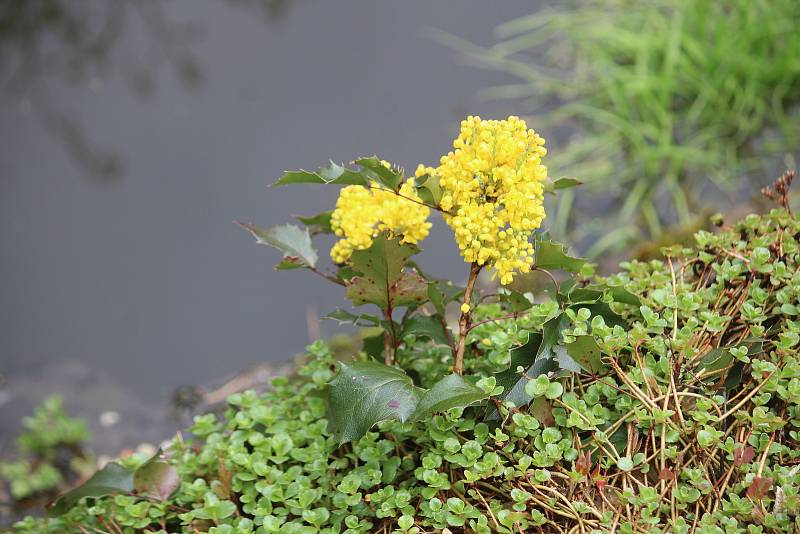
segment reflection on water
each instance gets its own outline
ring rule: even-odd
[[[86,382],[110,379],[126,404],[137,396],[161,403],[177,385],[213,382],[257,362],[286,360],[308,343],[307,310],[326,311],[345,304],[341,293],[297,272],[272,272],[276,255],[252,242],[231,223],[236,219],[270,225],[328,208],[336,196],[333,190],[307,188],[270,190],[266,186],[288,168],[313,167],[331,158],[342,160],[375,153],[408,168],[431,162],[446,150],[463,114],[508,115],[507,104],[478,104],[473,98],[479,88],[508,81],[501,76],[457,64],[456,55],[426,37],[426,28],[438,28],[489,43],[492,26],[531,10],[528,0],[505,1],[502,9],[483,0],[413,1],[226,0],[118,1],[30,0],[0,3],[0,55],[4,92],[0,107],[0,247],[4,261],[0,262],[0,371],[10,383],[45,385],[25,388],[32,403],[44,391],[62,390],[69,405],[85,408]],[[434,274],[462,272],[464,267],[442,225],[428,240],[425,262],[434,265]],[[0,405],[4,424],[24,408],[6,398]],[[81,372],[48,372],[75,361]],[[105,388],[92,405],[112,403]],[[335,325],[321,323],[322,334],[335,333]]]
[[[125,81],[132,93],[143,98],[152,96],[156,89],[156,78],[162,70],[169,70],[186,90],[197,89],[204,80],[203,64],[192,49],[202,38],[206,26],[198,20],[178,21],[170,17],[161,3],[144,0],[118,0],[111,2],[68,0],[28,0],[0,3],[0,78],[8,95],[19,100],[23,110],[35,111],[53,135],[57,136],[88,178],[104,181],[120,178],[124,172],[124,159],[122,153],[96,142],[70,110],[54,107],[49,92],[65,83],[96,92],[108,77],[117,75]],[[268,23],[284,18],[293,0],[217,0],[259,14]]]

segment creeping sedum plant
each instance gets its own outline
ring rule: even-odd
[[[310,234],[332,229],[355,204],[340,202],[335,213],[303,218],[306,229],[287,226],[263,230],[247,226],[259,241],[284,251],[279,269],[306,268],[344,287],[354,306],[374,304],[383,314],[333,312],[330,318],[383,330],[355,357],[339,363],[322,341],[312,345],[296,379],[278,378],[266,394],[247,392],[229,397],[226,413],[197,416],[189,438],[178,437],[155,458],[131,457],[106,466],[84,485],[62,496],[51,509],[56,518],[20,522],[16,532],[349,533],[496,532],[749,533],[800,531],[800,221],[786,207],[789,173],[769,193],[782,206],[763,216],[752,215],[715,233],[697,233],[695,248],[665,248],[663,260],[625,263],[617,275],[599,278],[583,260],[567,256],[562,247],[519,227],[511,229],[533,246],[533,263],[521,260],[548,282],[548,293],[517,292],[503,286],[493,294],[475,295],[474,278],[483,267],[496,270],[500,256],[464,256],[471,265],[467,288],[428,278],[410,259],[417,250],[394,217],[394,201],[374,194],[393,191],[404,201],[453,216],[455,206],[494,204],[495,214],[467,231],[499,236],[519,220],[504,212],[515,197],[502,181],[531,183],[526,203],[565,184],[516,175],[511,157],[487,160],[508,168],[495,176],[492,166],[472,158],[475,183],[463,190],[454,184],[468,175],[444,170],[464,146],[460,141],[437,169],[423,169],[401,196],[403,173],[375,158],[357,159],[358,171],[333,165],[316,172],[288,172],[278,183],[337,183],[389,210],[370,219],[369,244],[358,242],[334,274],[319,270]],[[491,135],[466,135],[472,144],[514,139],[520,129],[509,121],[483,125],[472,119],[464,128],[487,128]],[[504,154],[516,154],[533,174],[545,171],[526,157],[543,154],[535,134],[525,133]],[[450,332],[447,308],[458,309],[457,325]],[[445,191],[460,191],[445,209]],[[480,195],[460,194],[480,185]],[[339,226],[341,240],[353,236]]]

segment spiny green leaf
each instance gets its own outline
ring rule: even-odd
[[[369,249],[355,251],[351,258],[352,267],[361,274],[349,280],[346,296],[357,306],[369,303],[375,304],[383,310],[400,306],[419,305],[427,300],[428,284],[417,272],[402,272],[409,257],[418,252],[418,248],[413,245],[400,243],[398,238],[390,240],[383,236],[377,236]]]
[[[48,515],[53,517],[62,515],[68,511],[84,497],[100,497],[115,494],[130,493],[134,488],[134,473],[126,469],[119,464],[111,461],[81,485],[61,495],[48,509]]]
[[[438,176],[431,176],[426,174],[415,179],[415,185],[420,199],[425,203],[431,206],[439,206],[443,193],[439,181],[440,180]]]
[[[320,167],[316,172],[302,170],[294,171],[287,171],[273,186],[278,186],[300,183],[321,184],[354,185],[369,186],[369,180],[363,173],[351,170],[330,161],[328,165]]]
[[[387,167],[383,164],[381,160],[375,156],[357,159],[354,163],[362,167],[364,175],[368,178],[377,182],[386,188],[392,191],[397,191],[402,183],[403,177],[403,173],[399,169]]]
[[[489,397],[483,390],[467,382],[460,376],[456,374],[451,374],[440,380],[429,390],[423,394],[413,415],[414,419],[424,419],[435,413],[458,407],[465,407]]]
[[[586,262],[586,260],[570,256],[565,251],[563,245],[549,241],[542,241],[537,243],[535,258],[535,265],[540,268],[547,269],[559,269],[571,272],[579,272],[581,268]]]
[[[544,339],[541,333],[535,332],[530,334],[526,343],[511,350],[510,355],[511,362],[508,369],[495,375],[497,384],[504,387],[503,393],[499,396],[500,400],[512,402],[518,407],[524,406],[531,401],[531,397],[525,391],[525,386],[529,379],[554,370],[558,367],[555,361],[549,352],[544,357],[540,357],[543,350]],[[485,418],[489,420],[499,419],[499,414],[495,406],[489,406]],[[517,367],[523,367],[525,372],[521,374],[517,371]]]
[[[359,362],[349,365],[342,363],[340,372],[330,384],[329,392],[331,429],[340,444],[360,438],[378,421],[395,419],[401,421],[407,421],[414,412],[423,391],[413,385],[411,378],[399,368],[391,367],[375,362]]]
[[[258,244],[270,246],[279,250],[284,254],[284,259],[278,267],[283,268],[300,267],[305,266],[314,267],[318,258],[316,251],[313,247],[308,230],[294,225],[281,225],[263,229],[250,224],[237,223],[243,228],[249,232],[256,240]]]
[[[322,317],[322,319],[334,320],[339,322],[341,324],[352,324],[356,326],[374,326],[380,324],[380,320],[377,316],[366,314],[355,314],[349,311],[341,309],[336,309],[336,310]]]

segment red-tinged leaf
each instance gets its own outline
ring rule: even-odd
[[[163,502],[168,498],[176,491],[180,484],[180,478],[175,467],[167,462],[160,460],[148,461],[135,472],[133,481],[134,488],[139,494],[143,494],[159,500]]]
[[[600,478],[595,481],[598,490],[602,493],[605,488],[606,484],[606,480],[604,478]]]
[[[348,280],[347,296],[357,307],[371,302],[384,310],[402,306],[415,306],[424,303],[428,298],[428,283],[415,272],[404,272],[403,270],[409,257],[420,250],[414,245],[400,243],[399,239],[388,240],[384,235],[374,238],[373,245],[368,249],[354,252],[350,260],[353,268],[361,274]]]
[[[676,475],[670,468],[666,468],[661,469],[659,475],[659,480],[666,481],[672,481],[676,480]]]
[[[750,463],[753,459],[755,455],[755,451],[753,447],[748,445],[749,446],[741,447],[735,449],[734,454],[734,466],[738,467],[744,464]]]
[[[754,500],[759,500],[765,497],[771,488],[773,483],[773,479],[764,477],[755,477],[752,482],[746,493],[747,497]]]
[[[579,455],[575,465],[575,470],[579,473],[585,476],[589,474],[592,464],[591,455],[588,451]]]

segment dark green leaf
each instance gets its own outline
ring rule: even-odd
[[[516,291],[507,288],[505,292],[501,293],[500,297],[503,302],[507,303],[512,312],[521,312],[531,308],[533,304],[525,295]]]
[[[83,484],[63,494],[48,509],[49,516],[60,516],[68,511],[84,497],[101,497],[114,494],[131,493],[134,488],[134,473],[124,468],[117,463],[111,462],[97,472]]]
[[[324,234],[329,234],[333,233],[331,223],[332,211],[329,211],[310,216],[297,216],[297,219],[307,227],[311,235]]]
[[[352,267],[361,274],[348,281],[347,296],[356,306],[372,303],[384,310],[401,306],[418,305],[427,300],[428,284],[417,272],[402,272],[409,257],[418,252],[417,247],[409,244],[401,244],[398,239],[389,240],[383,236],[377,236],[369,249],[355,251],[351,258]]]
[[[726,367],[733,361],[733,356],[730,351],[726,346],[725,348],[714,348],[701,357],[700,362],[700,367],[705,369],[708,372],[712,372],[717,371]]]
[[[331,162],[327,165],[319,168],[317,172],[313,172],[301,170],[297,171],[287,171],[273,186],[277,186],[300,183],[323,184],[352,185],[356,185],[369,186],[369,180],[363,173],[351,170]]]
[[[364,175],[380,184],[386,188],[393,191],[397,191],[402,183],[403,175],[398,169],[386,167],[379,158],[374,156],[357,159],[354,163],[360,166],[364,169]]]
[[[620,315],[616,313],[604,302],[600,302],[592,304],[585,304],[570,306],[574,311],[580,308],[587,308],[590,312],[592,316],[599,316],[603,317],[605,324],[610,327],[619,326],[627,329],[629,325]]]
[[[437,316],[427,316],[415,314],[403,321],[401,338],[408,334],[413,334],[418,337],[426,338],[441,345],[449,345],[450,341],[448,337],[441,319]]]
[[[341,280],[346,282],[350,280],[354,277],[360,274],[348,265],[342,265],[338,270],[336,274],[337,278]]]
[[[425,203],[431,206],[439,206],[443,194],[439,182],[439,177],[437,176],[424,175],[415,179],[415,183],[419,197]]]
[[[634,306],[639,307],[641,304],[640,298],[622,286],[607,286],[607,292],[612,298],[614,302],[631,305]]]
[[[362,343],[362,350],[371,358],[379,362],[384,362],[385,334],[382,330],[381,332],[375,335],[363,338]]]
[[[594,303],[599,301],[603,296],[603,291],[586,287],[573,287],[569,292],[569,293],[563,296],[563,301],[571,304],[584,303]]]
[[[560,340],[560,331],[555,331],[561,320],[563,314],[545,324],[546,328],[540,333],[536,332],[529,334],[528,340],[525,344],[510,351],[511,362],[508,369],[496,375],[497,385],[503,386],[504,390],[499,398],[504,401],[513,402],[516,407],[526,406],[532,399],[525,391],[525,386],[529,379],[557,369],[558,365],[551,344]],[[499,418],[499,414],[495,406],[490,406],[486,416],[486,420],[494,420]],[[518,366],[524,368],[523,375],[517,371]],[[559,335],[555,337],[554,332]]]
[[[330,384],[329,395],[331,429],[340,444],[360,438],[377,422],[394,419],[402,421],[408,420],[414,412],[422,391],[413,385],[411,378],[402,370],[375,362],[359,362],[351,365],[341,364],[341,371]]]
[[[577,336],[575,341],[567,345],[567,354],[580,365],[582,369],[590,373],[596,373],[603,367],[600,348],[594,338],[589,335]]]
[[[339,321],[340,324],[352,324],[356,326],[375,326],[380,324],[380,320],[377,316],[366,314],[355,314],[349,311],[341,309],[338,309],[321,318],[324,319]]]
[[[582,184],[583,182],[575,178],[567,177],[562,177],[555,180],[553,184],[555,190],[571,188]]]
[[[548,193],[554,194],[554,191],[564,189],[575,187],[583,183],[575,178],[567,177],[562,177],[552,181],[548,181],[543,184],[545,192]]]
[[[567,255],[563,245],[549,241],[542,241],[537,243],[537,248],[535,256],[535,265],[540,268],[547,269],[559,269],[571,272],[578,272],[586,262],[586,260]]]
[[[429,390],[423,394],[413,415],[414,419],[424,419],[435,413],[459,407],[465,407],[484,399],[489,398],[487,394],[479,388],[467,382],[460,376],[456,374],[451,374],[438,382]]]
[[[291,265],[315,267],[318,255],[312,245],[308,229],[298,227],[294,225],[286,225],[276,226],[264,229],[248,224],[238,223],[241,227],[250,232],[259,244],[270,246],[279,250],[284,254],[284,260],[279,264],[279,268],[287,268]]]

